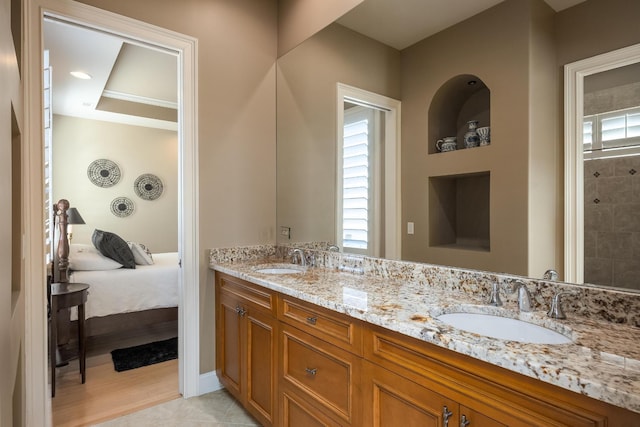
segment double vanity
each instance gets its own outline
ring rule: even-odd
[[[219,378],[231,394],[264,425],[293,426],[335,425],[544,426],[640,426],[640,295],[475,271],[431,265],[348,256],[337,252],[305,250],[308,259],[313,255],[315,266],[292,265],[289,247],[262,246],[210,251],[210,266],[216,274],[216,365]],[[551,300],[562,291],[567,320],[548,317]],[[524,311],[517,290],[524,285],[530,296],[531,311]],[[502,305],[487,305],[492,290],[497,291]]]

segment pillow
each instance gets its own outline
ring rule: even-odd
[[[153,265],[154,263],[150,250],[144,245],[139,243],[131,242],[127,242],[133,253],[135,262],[138,265]]]
[[[133,253],[126,242],[120,237],[117,234],[96,229],[92,236],[92,241],[95,247],[99,250],[101,254],[118,262],[125,268],[135,269],[135,261]]]
[[[91,245],[77,244],[70,245],[69,268],[76,271],[88,271],[111,270],[122,268],[122,264],[102,255],[96,248]]]

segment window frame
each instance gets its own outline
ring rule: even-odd
[[[640,106],[589,115],[583,117],[583,155],[585,160],[602,158],[627,156],[640,154],[640,136],[620,138],[604,141],[602,133],[602,122],[605,120],[618,117],[624,117],[625,121],[624,131],[626,135],[629,129],[628,120],[628,116],[632,114],[640,114]],[[584,124],[591,123],[591,143],[585,142]]]

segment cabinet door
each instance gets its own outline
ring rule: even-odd
[[[216,328],[217,332],[217,366],[218,376],[221,382],[236,399],[243,401],[242,396],[244,389],[242,382],[245,360],[243,355],[242,332],[241,318],[238,311],[240,304],[238,300],[222,293],[219,296],[217,315],[217,324]]]
[[[256,310],[249,310],[244,316],[246,324],[247,382],[246,396],[247,402],[247,409],[264,425],[272,425],[275,403],[276,339],[276,322],[274,318]]]
[[[363,403],[365,421],[363,425],[379,427],[395,426],[410,427],[457,427],[459,420],[458,404],[454,401],[427,389],[407,379],[378,366],[365,361],[363,374],[364,378]]]
[[[316,409],[307,404],[296,396],[295,392],[283,391],[280,393],[281,403],[281,425],[284,427],[337,427],[340,425]]]

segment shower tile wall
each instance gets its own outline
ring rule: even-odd
[[[586,283],[619,287],[640,289],[640,155],[618,158],[589,160],[584,163],[584,183],[585,201],[584,212],[585,232],[584,236],[585,264],[584,278]]]

